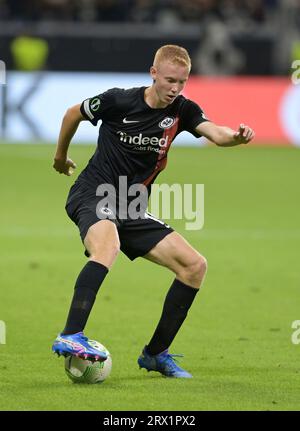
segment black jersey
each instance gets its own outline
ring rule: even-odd
[[[98,120],[102,120],[96,152],[80,175],[78,180],[83,180],[94,186],[105,183],[113,184],[117,188],[120,176],[126,176],[128,186],[138,183],[150,187],[157,176],[165,167],[167,162],[167,155],[173,140],[181,131],[188,131],[196,137],[200,136],[195,131],[196,126],[207,120],[202,110],[197,104],[181,95],[176,98],[173,103],[162,109],[154,109],[147,105],[144,99],[145,87],[127,89],[113,88],[101,94],[83,101],[80,108],[83,116],[96,127]]]

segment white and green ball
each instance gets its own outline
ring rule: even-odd
[[[103,362],[86,360],[75,356],[70,356],[65,359],[65,371],[68,377],[75,383],[80,383],[93,384],[100,383],[104,382],[111,373],[112,365],[112,359],[110,354],[108,350],[102,344],[98,342],[94,342],[98,350],[104,351],[107,355],[107,359]]]

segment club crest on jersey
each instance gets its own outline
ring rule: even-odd
[[[168,129],[168,128],[172,127],[175,122],[175,119],[172,117],[168,117],[164,118],[159,124],[159,127],[164,129]]]

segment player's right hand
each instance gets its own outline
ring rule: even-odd
[[[54,161],[53,168],[58,172],[61,174],[64,174],[68,176],[72,175],[74,171],[75,168],[76,170],[76,165],[72,160],[68,158],[62,159],[55,158]]]

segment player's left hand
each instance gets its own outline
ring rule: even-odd
[[[255,134],[253,130],[250,127],[243,124],[240,124],[238,131],[234,133],[234,140],[236,143],[236,145],[242,144],[246,144],[252,140],[254,138]]]

